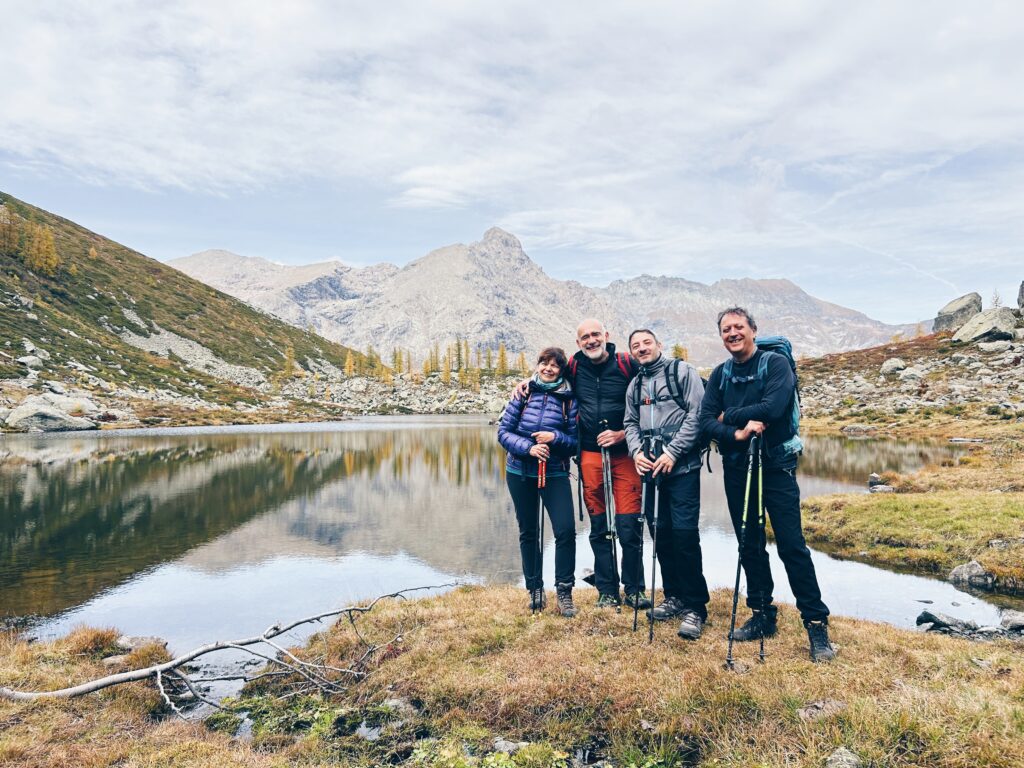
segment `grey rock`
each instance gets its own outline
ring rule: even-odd
[[[934,630],[949,629],[965,633],[974,631],[978,628],[976,622],[962,620],[942,613],[925,610],[920,613],[916,619],[916,625],[922,625],[928,623],[932,624]]]
[[[986,353],[999,353],[1008,351],[1011,347],[1011,342],[1007,340],[999,340],[1001,341],[983,342],[978,344],[979,350]]]
[[[7,427],[21,431],[74,431],[95,429],[96,425],[92,420],[71,416],[52,406],[35,403],[36,404],[20,405],[11,411],[5,421]]]
[[[977,560],[973,560],[968,563],[956,567],[950,572],[948,579],[951,583],[986,590],[992,590],[996,582],[995,575],[987,571]]]
[[[918,367],[909,367],[899,372],[898,378],[902,381],[916,381],[922,379],[926,375],[926,371]]]
[[[860,424],[850,424],[841,428],[841,432],[848,435],[864,435],[876,432],[876,427]]]
[[[146,646],[155,644],[166,648],[168,642],[161,638],[153,636],[133,636],[123,635],[118,637],[116,644],[118,648],[128,652],[132,652],[140,649]]]
[[[952,341],[958,343],[981,341],[993,341],[1013,338],[1016,318],[1012,310],[1005,307],[998,307],[978,313],[964,324],[953,337]]]
[[[891,358],[884,361],[880,369],[880,374],[885,375],[899,372],[907,368],[907,367],[903,360],[899,358]]]
[[[58,395],[65,395],[67,391],[65,386],[61,383],[57,381],[50,380],[45,382],[45,386],[52,392]]]
[[[20,363],[31,369],[42,368],[43,362],[40,357],[33,355],[27,355],[16,359]]]
[[[982,311],[982,300],[980,294],[973,292],[953,300],[940,309],[933,325],[933,331],[937,332],[949,330],[956,331],[978,313]]]
[[[34,313],[30,312],[26,314],[26,318],[31,321],[38,321],[38,316]]]
[[[127,666],[128,658],[128,654],[123,654],[119,655],[115,655],[106,657],[102,659],[103,666],[109,668],[122,668]]]
[[[869,487],[869,493],[895,493],[895,488],[891,486],[883,484],[880,484]]]
[[[861,768],[863,764],[862,760],[854,753],[844,747],[840,747],[828,757],[825,763],[825,768]]]
[[[843,711],[848,707],[845,703],[834,699],[828,699],[811,703],[797,710],[797,713],[801,720],[808,721],[812,721],[821,719]]]
[[[878,485],[882,485],[882,480],[880,476],[876,473],[871,473],[868,478],[868,486],[873,487]]]
[[[510,755],[514,754],[524,747],[528,746],[529,742],[512,742],[500,737],[494,740],[493,745],[495,751],[504,753]]]
[[[1020,611],[1009,609],[1004,609],[1001,614],[1000,624],[1003,629],[1015,632],[1024,632],[1024,611]]]

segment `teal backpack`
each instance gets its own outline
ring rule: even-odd
[[[775,449],[785,455],[796,455],[802,453],[803,443],[799,435],[800,413],[799,381],[797,373],[796,361],[793,355],[791,342],[785,336],[768,336],[755,338],[756,348],[767,354],[761,355],[756,373],[749,376],[738,377],[733,375],[733,361],[730,357],[723,365],[720,390],[724,393],[730,383],[744,383],[765,379],[770,354],[779,354],[787,360],[796,379],[796,386],[790,418],[790,424],[794,436]]]

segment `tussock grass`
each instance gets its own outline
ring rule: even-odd
[[[576,620],[564,620],[552,610],[532,618],[521,589],[465,587],[436,598],[382,604],[360,619],[360,632],[372,642],[387,643],[371,665],[368,677],[345,695],[328,699],[315,695],[280,698],[283,691],[271,685],[253,686],[234,706],[254,719],[254,741],[240,742],[198,726],[154,719],[160,703],[150,687],[139,684],[68,702],[21,704],[0,702],[0,764],[13,767],[77,765],[172,766],[383,765],[513,768],[565,766],[574,749],[592,749],[615,765],[641,767],[709,765],[819,766],[839,746],[847,746],[871,765],[960,767],[1024,765],[1024,670],[1021,653],[1008,643],[979,644],[836,617],[831,628],[841,653],[832,664],[812,665],[808,658],[806,637],[794,608],[782,606],[779,635],[768,642],[768,663],[756,664],[756,643],[736,647],[744,673],[723,669],[730,595],[722,590],[713,595],[710,624],[700,642],[685,643],[674,635],[675,625],[658,624],[654,644],[647,646],[645,627],[632,634],[629,614],[600,611],[586,600]],[[25,644],[8,636],[0,640],[0,681],[22,687],[54,686],[98,673],[96,661],[58,653],[56,644]],[[348,666],[365,650],[343,624],[315,636],[304,652]],[[810,721],[800,716],[803,706],[827,699],[839,702],[834,713]],[[511,758],[491,751],[497,736],[531,745]],[[417,707],[415,714],[389,712],[383,702],[399,696]],[[360,724],[382,727],[381,739],[372,743],[356,735]]]

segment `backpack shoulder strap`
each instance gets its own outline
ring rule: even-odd
[[[761,356],[759,360],[757,374],[757,378],[762,380],[766,377],[767,369],[771,355],[776,354],[770,350],[761,350]]]
[[[730,380],[731,380],[733,368],[733,361],[731,357],[722,364],[721,375],[719,385],[720,391],[725,391]]]
[[[616,362],[620,371],[627,380],[631,380],[633,377],[633,368],[632,361],[628,354],[616,352]]]
[[[671,359],[666,365],[664,371],[667,389],[672,398],[682,410],[687,411],[688,409],[687,403],[679,387],[678,372],[682,361],[675,359]]]
[[[520,426],[525,409],[528,402],[533,392],[528,392],[526,396],[520,399],[518,414],[516,424],[516,429]]]

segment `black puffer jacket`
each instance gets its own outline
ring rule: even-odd
[[[638,366],[631,356],[625,355],[617,356],[614,343],[607,345],[608,357],[603,364],[595,364],[581,351],[577,351],[566,370],[576,396],[579,415],[579,437],[582,450],[596,452],[601,450],[596,441],[596,436],[605,429],[620,430],[624,429],[625,400],[627,387],[638,371]],[[626,445],[624,441],[612,449],[615,451],[626,452]],[[607,426],[601,423],[606,420]]]

